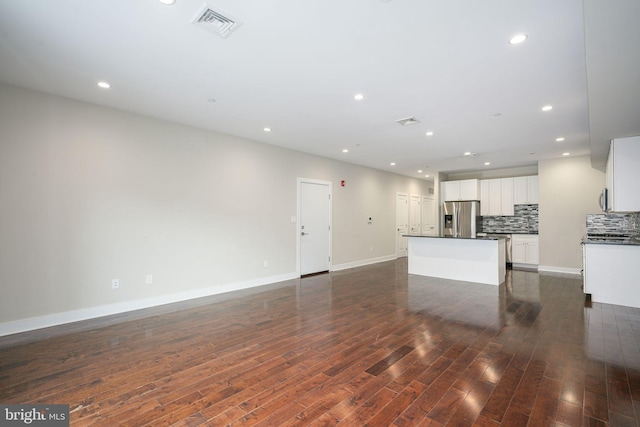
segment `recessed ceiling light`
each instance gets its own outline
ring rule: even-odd
[[[347,153],[350,151],[347,149],[343,149],[342,151],[343,153]]]
[[[484,165],[487,166],[491,164],[490,162],[485,162]]]
[[[513,36],[512,36],[509,41],[509,44],[513,45],[522,43],[523,42],[527,39],[528,36],[524,34],[517,34]]]
[[[426,174],[425,177],[425,178],[429,178],[430,175]]]
[[[558,142],[562,142],[566,139],[563,137],[559,137],[554,141]]]
[[[434,132],[432,131],[428,131],[427,133],[426,131],[426,136],[433,136]]]
[[[167,5],[173,5],[175,2],[175,0],[157,0],[161,3]]]
[[[111,86],[108,82],[102,81],[101,81],[97,83],[98,86],[105,89],[111,88]]]
[[[541,110],[545,112],[550,111],[554,108],[550,105],[545,105],[547,106],[543,106]]]
[[[473,153],[469,152],[466,152],[465,151],[464,156],[469,156]]]
[[[271,132],[272,130],[271,128],[267,127],[266,126],[263,130],[266,132]]]
[[[477,153],[473,152],[465,152],[464,155],[464,157],[473,157],[477,156]]]
[[[566,152],[561,155],[565,156],[569,156],[571,154],[568,152]]]
[[[417,173],[421,173],[424,171],[422,170],[418,170]]]
[[[362,100],[364,99],[364,95],[362,94],[356,94],[354,97],[355,100]]]
[[[390,165],[390,166],[394,166],[397,164],[395,162],[391,162]]]

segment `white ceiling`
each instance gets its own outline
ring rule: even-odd
[[[178,0],[170,7],[153,0],[0,0],[0,82],[45,92],[411,176],[535,165],[538,160],[561,157],[563,151],[575,156],[591,154],[593,166],[602,166],[610,138],[640,134],[640,5],[637,0],[583,0],[494,0],[340,0]],[[206,3],[243,22],[226,40],[190,23]],[[509,46],[509,37],[521,31],[529,36],[522,45]],[[404,128],[394,121],[414,115],[421,122]],[[108,91],[95,86],[102,79],[113,86]],[[551,112],[541,112],[542,105],[553,105]],[[353,100],[356,92],[365,95],[362,101]],[[467,150],[478,155],[464,158]]]

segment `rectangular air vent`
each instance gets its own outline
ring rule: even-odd
[[[207,5],[196,15],[196,16],[192,22],[196,25],[223,38],[226,38],[241,25],[241,22],[227,14],[219,10],[217,10]]]
[[[401,119],[396,120],[396,122],[402,126],[406,126],[418,123],[420,122],[419,120],[412,116],[407,118]]]

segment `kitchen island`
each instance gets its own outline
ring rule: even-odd
[[[495,285],[499,285],[506,279],[505,237],[458,238],[420,235],[405,235],[408,239],[408,273],[412,274]]]
[[[640,308],[640,285],[638,281],[640,274],[640,239],[630,239],[626,241],[595,240],[587,238],[583,242],[584,270],[584,293],[590,296],[592,302],[612,304]]]

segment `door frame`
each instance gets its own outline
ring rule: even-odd
[[[329,225],[330,229],[329,236],[329,270],[331,271],[333,263],[332,248],[333,227],[332,222],[333,218],[332,211],[333,198],[332,193],[332,182],[322,180],[307,178],[297,177],[297,196],[296,225],[295,229],[296,237],[296,274],[299,278],[301,274],[301,231],[300,227],[301,203],[301,188],[303,183],[324,185],[328,186],[329,194]]]

